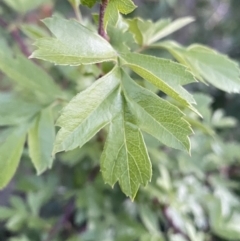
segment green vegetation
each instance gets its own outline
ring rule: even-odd
[[[132,0],[69,0],[68,5],[72,7],[76,17],[69,19],[58,10],[63,3],[54,3],[50,0],[24,0],[20,1],[4,0],[1,7],[0,28],[0,128],[0,188],[4,203],[0,207],[0,240],[20,241],[171,241],[240,240],[240,222],[239,176],[240,158],[239,143],[235,140],[233,127],[237,129],[238,119],[226,115],[223,109],[212,109],[213,98],[208,94],[215,88],[230,94],[240,92],[240,70],[236,61],[231,60],[228,56],[202,44],[194,43],[187,47],[167,37],[195,21],[193,17],[184,17],[173,20],[165,18],[155,21],[145,20],[137,16],[129,17],[136,8]],[[98,14],[83,16],[79,8],[97,10]],[[12,20],[13,14],[18,14],[17,19]],[[39,23],[40,16],[45,18]]]

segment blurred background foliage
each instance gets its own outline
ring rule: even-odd
[[[192,156],[163,147],[149,136],[145,136],[153,164],[153,180],[147,187],[141,189],[134,203],[124,196],[117,185],[112,189],[104,184],[99,169],[99,157],[103,144],[96,138],[84,146],[81,150],[77,149],[57,156],[53,169],[37,177],[30,163],[28,151],[26,147],[16,176],[6,189],[0,192],[0,240],[19,241],[159,241],[217,241],[240,240],[240,129],[238,124],[240,119],[240,95],[227,94],[214,88],[198,83],[188,87],[195,95],[200,111],[205,118],[201,123],[203,131],[197,131],[192,138]],[[184,45],[188,45],[194,42],[208,45],[230,56],[238,61],[240,57],[240,0],[136,0],[137,9],[130,15],[156,20],[160,18],[177,18],[191,15],[197,18],[195,22],[174,34],[172,38]],[[70,18],[76,16],[68,0],[0,0],[0,47],[4,48],[3,39],[7,41],[13,52],[22,52],[28,56],[34,48],[31,44],[35,39],[49,34],[39,20],[57,14]],[[95,67],[64,68],[41,62],[41,64],[67,92],[71,96],[89,86],[99,74]],[[0,92],[12,91],[13,87],[7,77],[0,73]],[[91,21],[91,13],[97,12],[98,6],[91,10],[81,6],[84,21]]]

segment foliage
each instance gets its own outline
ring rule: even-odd
[[[172,21],[166,18],[155,22],[138,18],[127,19],[121,15],[131,13],[136,7],[132,1],[110,0],[102,1],[98,24],[94,25],[87,19],[81,22],[63,17],[58,13],[42,21],[50,32],[41,24],[35,26],[26,23],[19,28],[27,36],[22,39],[17,28],[10,32],[6,31],[8,24],[2,21],[3,33],[0,40],[0,69],[3,73],[0,97],[0,158],[0,188],[4,189],[13,177],[21,160],[20,169],[13,182],[16,190],[24,195],[12,195],[9,205],[0,207],[0,218],[6,225],[6,229],[16,234],[10,240],[69,240],[141,240],[187,240],[196,241],[211,240],[216,236],[228,240],[239,240],[240,234],[238,223],[240,216],[240,204],[237,195],[239,183],[229,175],[239,168],[239,144],[235,142],[226,143],[218,132],[237,125],[237,120],[224,116],[223,110],[210,111],[212,98],[200,93],[191,93],[183,86],[197,82],[209,83],[213,86],[229,93],[240,91],[240,71],[236,62],[208,47],[198,44],[185,47],[173,41],[162,39],[192,22],[192,16]],[[51,1],[38,0],[17,2],[5,0],[4,8],[9,8],[23,15],[40,6],[52,6]],[[79,20],[79,4],[92,8],[98,1],[70,1]],[[38,175],[52,167],[54,158],[55,167],[40,178],[34,175],[32,168],[27,161],[31,161]],[[28,56],[28,45],[30,38],[36,49]],[[7,43],[9,35],[14,39],[12,49]],[[55,120],[58,127],[55,138]],[[126,199],[122,192],[132,200]],[[152,48],[157,54],[152,55]],[[21,49],[15,48],[18,43]],[[171,54],[178,62],[173,60]],[[104,182],[115,188],[107,186]]]

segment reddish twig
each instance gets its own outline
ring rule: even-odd
[[[46,240],[47,241],[49,241],[53,240],[54,236],[59,233],[59,232],[69,221],[74,212],[75,208],[75,202],[73,198],[72,198],[65,207],[64,212],[62,216],[58,221],[53,227],[50,231]]]
[[[108,0],[102,0],[101,5],[100,3],[99,19],[99,26],[98,31],[99,35],[106,39],[107,41],[108,39],[108,37],[104,27],[104,19],[105,11],[107,7],[108,3]]]
[[[14,29],[10,31],[10,33],[13,38],[18,45],[21,51],[25,56],[29,57],[31,54],[26,45],[21,37],[18,29],[16,28],[14,28]],[[1,17],[0,19],[0,26],[5,29],[8,29],[8,25]]]

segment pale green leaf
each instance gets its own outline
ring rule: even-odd
[[[61,127],[61,128],[57,135],[54,148],[54,153],[65,150],[65,151],[74,149],[74,148],[83,146],[86,142],[90,140],[99,130],[109,123],[119,108],[118,109],[120,95],[117,89],[119,85],[119,72],[116,68],[109,73],[94,83],[90,87],[73,98],[70,102],[63,110],[60,117],[57,122],[57,125]]]
[[[158,58],[151,56],[133,53],[125,54],[121,55],[124,60],[123,65],[129,66],[132,70],[145,79],[157,87],[162,91],[176,100],[181,104],[191,109],[196,112],[197,112],[191,104],[195,104],[195,101],[190,93],[185,90],[182,86],[190,83],[195,82],[193,75],[183,66],[169,60]]]
[[[119,114],[114,118],[110,124],[108,136],[101,158],[101,169],[105,182],[106,182],[113,186],[118,180],[122,190],[122,191],[133,200],[141,184],[145,186],[151,179],[152,172],[151,165],[143,138],[140,129],[136,125],[135,121],[132,114],[129,110],[124,100],[123,99],[122,107],[122,111],[119,111]]]
[[[3,0],[6,4],[14,10],[23,14],[38,7],[42,4],[47,3],[49,3],[53,0]]]
[[[221,237],[233,240],[238,239],[240,236],[239,222],[240,220],[240,213],[237,211],[231,213],[233,214],[226,216],[223,215],[223,208],[221,204],[220,200],[215,197],[211,197],[211,198],[212,199],[208,198],[208,203],[207,203],[209,211],[209,213],[210,225],[214,233],[215,233]]]
[[[157,216],[156,214],[152,212],[148,205],[142,205],[144,204],[140,205],[139,206],[139,211],[140,217],[146,228],[148,229],[149,233],[153,234],[161,236],[160,235],[159,226]]]
[[[55,135],[55,130],[53,118],[52,114],[52,110],[49,108],[42,110],[38,116],[36,117],[33,125],[30,129],[28,134],[28,138],[29,152],[31,159],[37,171],[38,175],[45,171],[47,168],[51,168],[53,160],[52,154],[53,146]]]
[[[162,99],[150,91],[141,87],[134,82],[130,77],[123,73],[123,79],[124,92],[132,111],[135,116],[137,121],[137,125],[144,131],[148,133],[166,145],[177,149],[190,151],[190,141],[188,135],[192,134],[192,131],[188,122],[184,120],[184,114],[176,107],[165,100]]]
[[[170,19],[162,19],[156,22],[153,22],[149,20],[145,20],[138,18],[128,20],[129,25],[129,29],[134,35],[137,43],[142,46],[147,46],[169,35],[185,26],[194,21],[195,20],[191,17],[186,17],[182,18],[179,18],[172,22],[171,21]]]
[[[2,51],[0,49],[0,70],[6,75],[20,86],[25,89],[35,93],[38,97],[46,103],[52,101],[56,98],[62,95],[61,91],[50,76],[40,67],[22,55],[17,55],[15,59],[13,56],[7,55]]]
[[[104,23],[105,29],[107,26],[109,22],[111,25],[115,25],[117,22],[119,13],[126,14],[128,14],[132,12],[136,7],[132,0],[110,0],[108,3],[105,13],[104,18]]]
[[[49,35],[48,33],[44,28],[34,24],[21,24],[20,27],[21,31],[29,38],[33,40],[35,40],[39,38],[46,37],[50,36]]]
[[[36,41],[35,44],[38,48],[32,55],[31,57],[41,59],[52,62],[56,64],[63,65],[71,65],[92,64],[112,60],[116,60],[116,53],[109,43],[104,39],[97,34],[93,32],[74,20],[66,20],[55,16],[52,18],[48,18],[43,21],[52,33],[53,33],[54,37],[50,38],[42,38]]]
[[[147,43],[145,44],[149,45],[167,36],[180,29],[194,21],[194,18],[190,17],[183,17],[185,18],[180,18],[170,23],[162,28],[158,29],[156,29],[155,33],[150,37],[149,38]],[[155,24],[157,27],[158,22]]]
[[[0,126],[7,126],[20,124],[27,121],[28,120],[36,114],[42,107],[38,104],[31,101],[15,94],[5,93],[0,93]]]
[[[15,210],[5,207],[0,207],[0,218],[1,222],[3,220],[5,220],[9,218],[15,214]]]
[[[26,133],[27,129],[25,125],[20,127],[12,128],[8,133],[7,137],[5,138],[4,142],[0,143],[0,189],[4,188],[9,182],[12,178],[18,166],[23,149],[26,137]]]
[[[240,91],[240,70],[238,64],[230,59],[226,55],[221,54],[216,51],[205,46],[201,45],[194,44],[187,48],[181,46],[174,42],[165,42],[154,45],[156,47],[162,47],[167,49],[178,61],[187,66],[196,77],[200,80],[205,80],[221,90],[228,92],[239,93]]]

